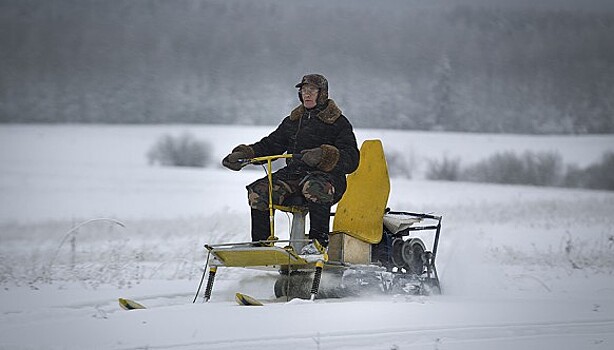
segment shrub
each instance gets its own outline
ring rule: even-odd
[[[436,180],[484,182],[508,184],[522,184],[540,186],[557,186],[609,190],[614,190],[614,152],[610,151],[603,154],[601,161],[585,168],[581,168],[575,165],[569,165],[564,169],[561,155],[556,152],[532,152],[528,151],[520,155],[508,151],[495,154],[479,162],[461,170],[459,159],[451,159],[444,157],[441,161],[429,160],[427,170],[425,175],[427,179]],[[398,159],[393,158],[393,165],[399,163]]]
[[[584,170],[576,165],[568,165],[563,181],[562,186],[567,187],[573,188],[582,187],[583,180],[584,174]]]
[[[519,156],[512,152],[507,152],[497,153],[490,157],[466,169],[463,174],[462,178],[469,181],[514,184],[525,184],[541,186],[557,186],[561,184],[563,177],[562,171],[563,167],[561,157],[558,153],[550,152],[535,153],[531,152],[526,152]]]
[[[485,160],[481,161],[465,170],[463,177],[468,181],[481,182],[510,183],[516,184],[521,183],[522,171],[522,163],[518,156],[512,152],[505,152],[503,153],[498,153]]]
[[[432,180],[440,180],[455,181],[459,180],[461,172],[460,169],[460,159],[456,158],[452,159],[445,156],[441,161],[433,160],[428,160],[427,168],[426,173],[426,178]]]
[[[391,152],[386,154],[386,161],[389,174],[392,177],[402,177],[410,179],[412,178],[412,174],[413,154],[410,153],[408,157],[405,153]]]
[[[614,152],[609,151],[602,156],[601,162],[590,166],[585,171],[585,187],[593,189],[601,189],[614,190]]]
[[[543,152],[539,153],[525,152],[523,156],[527,180],[525,183],[538,186],[559,186],[561,183],[564,176],[563,173],[563,164],[562,157],[557,152]]]
[[[614,190],[614,163],[614,152],[605,152],[599,163],[593,164],[584,169],[573,166],[568,167],[564,182],[566,186],[587,188],[594,189]]]
[[[211,146],[205,142],[197,140],[189,133],[185,133],[180,136],[176,137],[169,135],[165,135],[161,136],[151,149],[147,153],[149,164],[158,164],[164,166],[203,167],[211,160]]]

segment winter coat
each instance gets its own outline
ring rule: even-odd
[[[299,160],[289,159],[286,167],[278,171],[277,175],[279,179],[289,178],[294,179],[303,177],[311,172],[322,172],[327,173],[339,197],[345,192],[347,186],[346,175],[356,170],[359,163],[359,152],[352,126],[333,100],[329,99],[323,106],[318,106],[309,110],[302,105],[295,108],[272,133],[253,144],[237,146],[233,151],[243,151],[251,157],[255,157],[287,153],[292,154],[299,153],[304,150],[320,147],[322,151],[322,160],[317,167],[311,167]]]

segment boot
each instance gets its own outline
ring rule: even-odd
[[[257,241],[266,240],[270,234],[270,230],[269,215],[268,211],[262,211],[254,209],[251,209],[251,235],[252,241]]]
[[[316,239],[323,248],[327,248],[329,240],[328,237],[330,222],[330,205],[316,203],[310,202],[308,204],[310,220],[310,224],[309,239]]]

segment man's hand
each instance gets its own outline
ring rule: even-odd
[[[242,169],[242,165],[239,161],[239,160],[248,158],[246,153],[239,151],[235,151],[226,156],[222,161],[222,165],[234,171],[238,171]]]
[[[316,167],[316,169],[322,160],[322,157],[323,151],[320,147],[316,147],[316,148],[309,149],[301,151],[302,156],[301,160],[308,165],[312,167]]]

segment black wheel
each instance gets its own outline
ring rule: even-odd
[[[281,275],[276,281],[274,285],[274,292],[276,297],[278,298],[286,295],[287,288],[288,284],[288,276],[286,275]]]
[[[423,243],[418,239],[412,239],[404,242],[401,250],[401,255],[404,262],[407,268],[408,272],[418,275],[422,274],[425,268],[423,259],[422,259],[425,249]]]
[[[274,285],[274,293],[277,298],[281,297],[296,298],[303,298],[305,299],[310,297],[310,289],[313,278],[313,274],[301,272],[295,272],[288,275],[281,275],[276,281]]]
[[[395,267],[399,268],[403,268],[406,269],[407,267],[402,254],[404,242],[402,238],[395,238],[392,242],[392,249],[391,258],[393,263]]]

